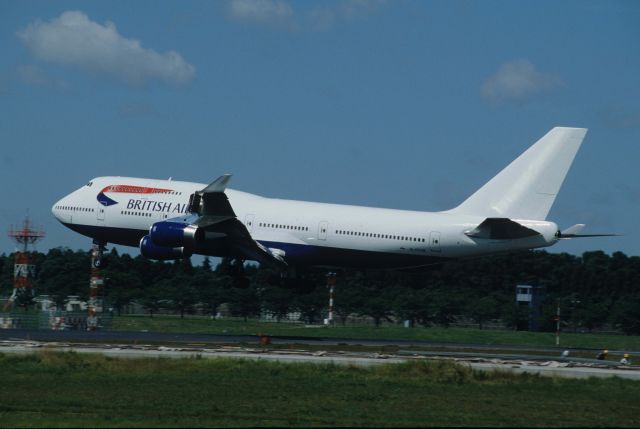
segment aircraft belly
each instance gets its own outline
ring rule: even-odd
[[[443,262],[449,258],[438,255],[433,255],[426,253],[414,254],[386,252],[307,245],[265,241],[259,241],[264,247],[282,249],[285,253],[285,260],[291,265],[308,265],[362,268],[399,268],[420,266]]]
[[[148,234],[148,230],[124,228],[110,227],[89,225],[77,224],[67,224],[63,224],[74,231],[93,239],[109,243],[135,247],[138,247],[141,239]]]

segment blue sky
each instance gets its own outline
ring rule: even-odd
[[[20,1],[0,3],[0,166],[0,226],[20,223],[27,210],[35,223],[44,227],[48,236],[38,247],[39,251],[62,245],[74,249],[89,248],[89,240],[62,227],[49,213],[52,203],[97,175],[118,175],[208,182],[224,173],[233,173],[232,188],[274,197],[430,211],[444,210],[456,206],[555,125],[585,127],[590,129],[549,217],[563,227],[586,222],[586,232],[618,232],[624,237],[574,240],[557,244],[550,251],[577,253],[598,249],[640,255],[637,227],[640,210],[640,48],[640,2],[592,1],[465,1],[357,0],[310,2],[282,0],[178,1]],[[0,237],[0,254],[15,250],[4,232]]]

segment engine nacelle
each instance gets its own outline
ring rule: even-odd
[[[149,231],[149,236],[155,246],[168,247],[174,248],[179,247],[185,247],[193,250],[202,237],[203,233],[199,228],[193,225],[182,223],[181,222],[158,222],[152,225]]]
[[[139,247],[142,255],[148,259],[161,260],[173,260],[191,257],[193,252],[185,247],[168,247],[155,245],[148,235],[141,239]]]

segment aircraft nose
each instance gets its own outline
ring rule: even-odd
[[[63,223],[69,220],[70,206],[68,195],[59,200],[51,207],[51,211],[54,217],[59,221]]]
[[[54,217],[59,220],[60,219],[59,214],[60,209],[62,200],[58,200],[51,208],[51,211]]]

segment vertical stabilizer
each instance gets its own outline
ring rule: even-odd
[[[578,128],[555,127],[487,183],[461,204],[448,212],[491,217],[503,217],[517,219],[545,220],[588,129]]]

